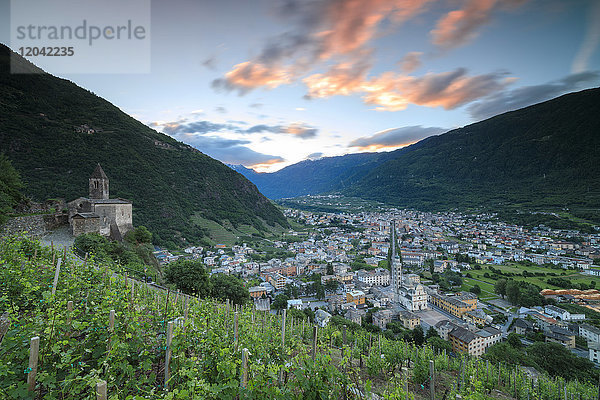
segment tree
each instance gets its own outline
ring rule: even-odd
[[[515,365],[531,365],[531,363],[528,359],[525,353],[520,350],[513,347],[506,342],[501,342],[493,345],[488,348],[484,357],[492,362],[497,364],[501,363],[505,363]]]
[[[427,259],[425,262],[425,268],[426,266],[429,271],[431,275],[432,274],[433,276],[434,270],[434,260],[432,259]]]
[[[22,201],[23,197],[20,191],[24,186],[18,173],[8,158],[4,154],[0,154],[0,225],[4,223],[8,218],[7,216],[20,201]]]
[[[506,294],[507,279],[500,279],[498,280],[497,280],[494,286],[494,289],[495,293],[500,295],[504,298]]]
[[[313,283],[306,287],[309,289],[310,293],[314,293],[315,297],[320,300],[325,298],[325,291],[320,279],[319,280],[315,280]]]
[[[203,297],[207,297],[211,293],[210,288],[210,284],[208,274],[202,263],[198,261],[186,260],[178,260],[175,262],[170,264],[165,273],[165,280],[169,283],[175,284],[178,289],[187,294]]]
[[[440,337],[437,331],[432,327],[430,327],[427,331],[425,338],[428,339],[434,338],[438,338]]]
[[[211,296],[217,299],[224,300],[228,299],[234,303],[242,305],[251,299],[248,290],[240,279],[234,276],[222,274],[216,274],[211,276],[210,280]]]
[[[287,308],[287,302],[290,298],[284,294],[278,294],[271,305],[271,308],[277,310],[282,310]]]
[[[518,349],[523,347],[520,336],[513,332],[508,335],[507,339],[507,343],[514,348]]]
[[[598,372],[594,367],[593,363],[585,358],[579,357],[570,352],[567,348],[557,343],[549,343],[537,342],[527,348],[527,355],[533,362],[553,376],[561,376],[566,379],[577,379],[589,382],[596,382],[598,377]]]
[[[150,243],[152,242],[152,233],[144,226],[142,225],[129,232],[124,236],[126,240],[133,244]]]
[[[327,275],[333,275],[334,273],[333,267],[332,263],[328,263],[327,266],[326,271]]]
[[[296,285],[289,283],[285,286],[283,293],[290,298],[298,298],[300,293],[299,289]]]
[[[340,282],[334,279],[329,279],[325,284],[325,290],[331,293],[335,293],[337,290],[340,284]]]
[[[519,283],[513,280],[511,280],[507,282],[506,287],[506,296],[509,302],[513,304],[519,304],[520,294],[520,290]]]
[[[82,234],[77,237],[74,242],[75,248],[79,250],[82,254],[88,253],[90,255],[95,255],[97,259],[104,260],[108,258],[107,251],[108,244],[108,240],[104,237],[97,233],[89,233],[85,234]]]
[[[471,287],[470,292],[479,295],[481,292],[481,288],[476,284]]]
[[[419,325],[412,330],[412,337],[414,342],[417,346],[421,346],[424,342],[425,340],[424,333],[422,327]]]
[[[452,350],[452,344],[448,341],[444,340],[438,336],[434,336],[436,337],[431,337],[427,339],[427,343],[439,351],[442,350],[446,350],[447,352],[451,352]]]

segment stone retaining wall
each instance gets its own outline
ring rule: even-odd
[[[68,214],[38,214],[40,215],[35,215],[16,217],[10,218],[4,225],[0,227],[0,232],[2,236],[5,236],[27,232],[30,236],[40,238],[49,230],[54,230],[61,226],[68,225]]]
[[[6,236],[26,232],[33,237],[42,237],[46,232],[46,224],[44,221],[44,215],[30,215],[32,216],[12,217],[0,228],[3,236]]]

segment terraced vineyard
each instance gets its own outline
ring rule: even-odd
[[[75,262],[74,257],[59,255],[30,239],[13,237],[0,240],[0,314],[5,314],[0,321],[0,398],[87,399],[346,399],[359,398],[414,399],[418,398],[453,399],[459,394],[465,399],[506,398],[530,399],[594,399],[598,391],[594,385],[543,376],[534,382],[519,367],[491,364],[480,360],[437,352],[429,346],[420,347],[369,333],[362,329],[352,330],[331,323],[324,328],[316,328],[306,320],[260,312],[249,306],[238,306],[166,292],[127,278],[117,266],[96,266],[91,258],[87,263]]]

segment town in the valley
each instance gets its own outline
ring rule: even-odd
[[[600,310],[600,291],[595,288],[600,275],[600,232],[589,233],[540,227],[529,229],[501,222],[489,215],[463,215],[456,213],[431,213],[392,209],[385,212],[323,213],[286,209],[284,214],[296,223],[294,229],[282,235],[280,240],[262,239],[255,244],[243,243],[233,245],[217,244],[212,248],[190,247],[178,255],[159,249],[154,254],[164,265],[182,257],[201,260],[212,273],[232,274],[243,278],[258,309],[275,311],[292,308],[309,312],[319,309],[326,316],[336,315],[375,331],[410,332],[419,328],[429,335],[433,332],[450,343],[453,351],[481,357],[491,345],[506,339],[514,331],[524,346],[540,341],[560,343],[580,357],[585,357],[598,364],[600,360],[600,329],[586,320],[586,313]]]

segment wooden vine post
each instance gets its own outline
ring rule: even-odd
[[[312,353],[312,358],[314,362],[316,358],[317,345],[318,331],[318,326],[315,325],[313,328],[313,334]]]
[[[241,387],[244,388],[247,386],[248,378],[248,356],[249,352],[247,348],[244,348],[242,352],[242,372],[241,383]]]
[[[73,301],[68,301],[67,304],[67,325],[70,325],[71,323],[72,318],[72,314],[74,307]]]
[[[187,295],[185,299],[184,314],[184,333],[186,328],[186,326],[185,325],[187,321],[188,317],[189,298]]]
[[[169,321],[167,325],[167,331],[165,361],[164,381],[164,386],[167,391],[168,389],[168,382],[170,378],[170,360],[172,351],[171,347],[173,335],[173,321]]]
[[[115,311],[113,308],[111,311],[110,309],[109,320],[109,330],[111,333],[114,332],[115,318]]]
[[[116,310],[112,309],[109,314],[109,324],[108,329],[110,333],[110,335],[107,347],[108,351],[110,351],[112,343],[111,344],[112,339],[112,335],[114,331],[115,327],[115,311]]]
[[[60,272],[60,268],[62,259],[60,258],[59,257],[57,264],[55,272],[54,281],[53,280],[52,296],[54,296],[55,295],[59,277]]]
[[[281,332],[282,348],[285,349],[285,338],[286,320],[286,311],[284,308],[283,313],[281,325]]]
[[[96,399],[99,400],[107,400],[107,382],[102,380],[97,382],[96,387]]]
[[[409,375],[409,371],[408,367],[402,367],[402,375],[404,379],[404,389],[406,398],[408,399],[408,389],[409,391],[408,385]]]
[[[238,336],[238,313],[236,310],[234,313],[234,349],[237,353],[239,339]]]
[[[36,382],[36,377],[38,365],[39,351],[39,346],[40,340],[39,336],[31,338],[30,343],[29,365],[28,370],[27,381],[28,389],[31,393],[35,390]]]
[[[430,359],[429,365],[430,363],[430,398],[431,400],[435,400],[435,370],[434,361]]]

